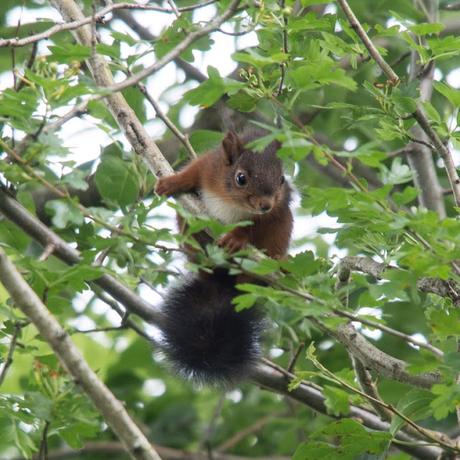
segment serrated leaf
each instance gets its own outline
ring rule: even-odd
[[[449,311],[441,310],[432,310],[429,314],[429,321],[432,328],[435,333],[440,337],[446,338],[450,336],[460,336],[460,311],[456,309],[450,309]]]

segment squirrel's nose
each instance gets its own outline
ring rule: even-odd
[[[272,208],[272,204],[268,202],[261,202],[259,206],[260,211],[264,213],[265,213],[269,212]]]

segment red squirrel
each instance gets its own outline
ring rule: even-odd
[[[250,244],[263,251],[271,258],[283,258],[287,253],[293,226],[293,220],[290,208],[291,190],[283,175],[282,164],[276,153],[280,145],[275,141],[269,144],[261,154],[251,150],[245,145],[261,135],[254,132],[239,137],[235,132],[231,131],[226,134],[220,147],[193,160],[178,173],[158,180],[155,188],[156,194],[169,196],[193,191],[199,194],[209,216],[227,224],[250,220],[252,225],[233,229],[218,240],[218,244],[232,253]],[[255,307],[239,312],[235,311],[231,300],[240,293],[235,286],[239,279],[221,270],[215,270],[212,275],[198,275],[169,291],[162,308],[165,319],[162,328],[164,339],[163,347],[165,354],[178,373],[201,383],[211,383],[229,385],[247,376],[260,354],[260,338],[263,321],[261,311]],[[205,244],[203,238],[198,238],[199,244]]]

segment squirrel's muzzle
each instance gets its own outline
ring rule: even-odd
[[[265,214],[269,212],[273,209],[274,205],[274,198],[265,196],[260,197],[256,197],[252,196],[254,197],[250,197],[249,202],[252,207],[256,212],[261,214]]]

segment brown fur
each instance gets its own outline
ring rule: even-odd
[[[245,144],[254,139],[256,135],[252,134],[240,138],[231,130],[225,137],[221,147],[194,160],[176,174],[158,180],[155,190],[159,195],[172,195],[188,192],[208,192],[218,197],[220,207],[238,208],[249,217],[240,220],[252,220],[253,225],[246,227],[238,227],[220,238],[218,243],[230,252],[234,252],[250,244],[263,251],[270,257],[279,258],[286,255],[292,231],[293,220],[289,205],[291,192],[288,183],[282,181],[282,164],[275,154],[280,145],[273,141],[261,154],[245,148]],[[235,178],[238,173],[244,174],[248,183],[241,187],[237,185]]]

